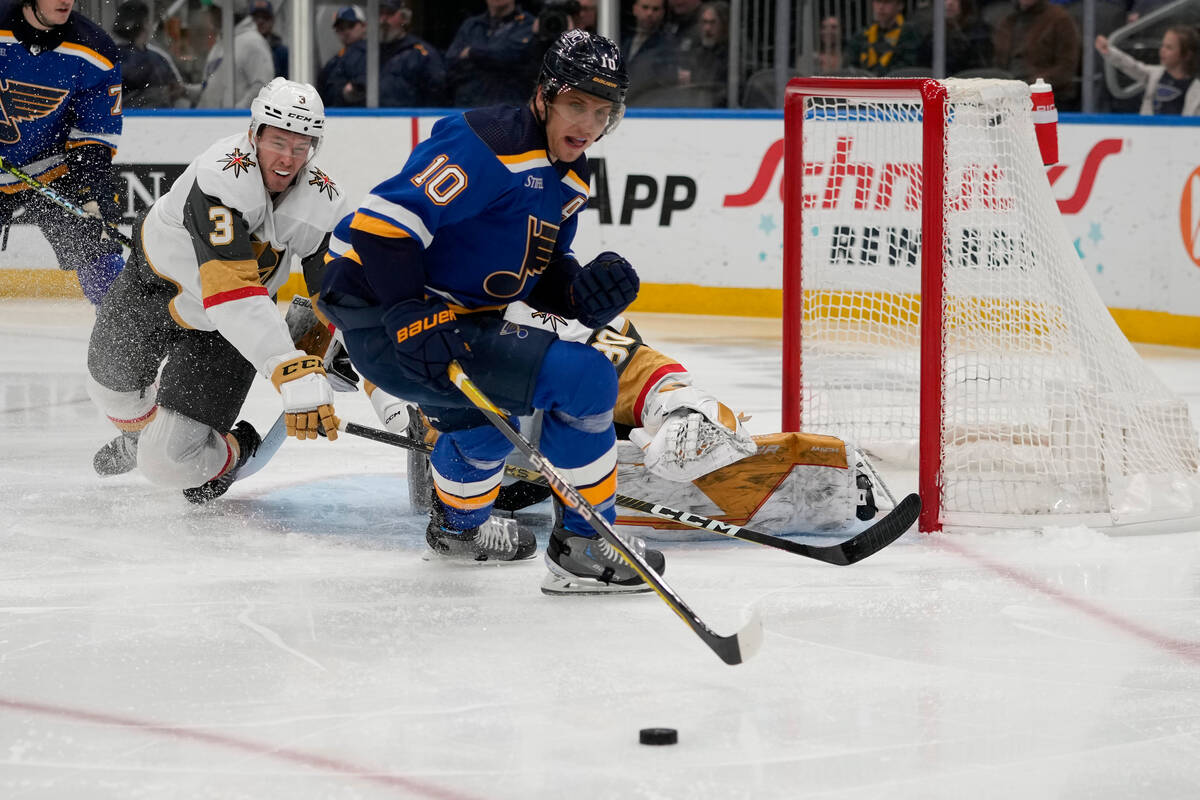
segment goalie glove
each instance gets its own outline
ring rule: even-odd
[[[318,437],[318,423],[322,426],[329,439],[334,441],[337,437],[339,421],[334,414],[333,393],[319,358],[299,351],[294,351],[286,355],[269,360],[267,366],[271,373],[271,380],[281,395],[285,417],[287,435],[302,439],[314,439]]]
[[[677,482],[689,482],[756,453],[757,446],[733,412],[710,394],[693,386],[673,382],[657,388],[646,400],[642,416],[643,427],[631,430],[629,439],[643,449],[645,467],[658,476]]]

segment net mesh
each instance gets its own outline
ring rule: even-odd
[[[943,279],[941,377],[944,402],[940,434],[943,523],[973,525],[1005,524],[1032,515],[1080,515],[1103,525],[1195,516],[1200,506],[1197,441],[1187,408],[1149,371],[1111,318],[1076,255],[1045,177],[1032,123],[1029,87],[1017,81],[946,80]],[[800,390],[803,429],[834,434],[868,448],[917,460],[920,374],[922,111],[916,94],[910,101],[806,97],[801,162],[787,167],[803,170],[802,225],[801,375],[784,377]]]

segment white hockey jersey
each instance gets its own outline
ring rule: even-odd
[[[221,139],[196,158],[149,211],[141,231],[141,248],[152,271],[178,286],[178,294],[170,301],[170,314],[184,328],[219,331],[266,377],[268,361],[296,350],[287,327],[275,304],[275,296],[289,277],[293,260],[323,256],[326,237],[348,211],[341,189],[316,164],[309,162],[290,188],[273,199],[264,186],[253,147],[246,133]]]

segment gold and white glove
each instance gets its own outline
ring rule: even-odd
[[[689,482],[756,453],[757,446],[734,413],[710,394],[693,386],[679,383],[670,383],[655,390],[646,400],[642,417],[643,427],[632,429],[629,439],[643,449],[645,467],[658,476],[677,482]]]
[[[333,441],[337,438],[339,421],[334,414],[332,389],[326,377],[321,359],[298,350],[283,356],[268,360],[267,368],[271,371],[271,380],[281,394],[287,434],[301,440],[318,438],[318,422],[322,426],[328,438]]]

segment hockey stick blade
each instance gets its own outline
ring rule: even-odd
[[[620,495],[616,499],[618,505],[720,535],[764,545],[834,565],[845,566],[856,563],[883,549],[904,534],[916,520],[921,508],[920,497],[914,493],[907,496],[894,508],[863,531],[841,543],[827,546],[808,545],[666,506]]]
[[[730,665],[740,664],[758,651],[762,637],[761,617],[756,611],[746,625],[734,635],[722,636],[710,629],[637,551],[633,550],[583,496],[542,454],[509,423],[506,413],[493,404],[471,380],[456,361],[452,361],[447,372],[453,383],[488,419],[499,432],[537,468],[563,502],[585,519],[595,532],[617,550],[632,568],[723,662]]]
[[[915,521],[921,508],[919,497],[913,493],[865,530],[839,544],[826,546],[807,545],[705,516],[618,494],[615,499],[619,506],[635,510],[701,530],[774,548],[834,565],[844,566],[856,563],[879,551],[903,535]],[[416,439],[342,420],[338,429],[348,434],[396,446],[427,453],[432,450],[430,445]],[[505,475],[525,481],[544,484],[547,480],[539,473],[514,465],[505,465]]]
[[[259,446],[237,473],[237,480],[241,480],[260,471],[272,458],[280,448],[287,437],[285,417],[282,413],[262,439]]]

